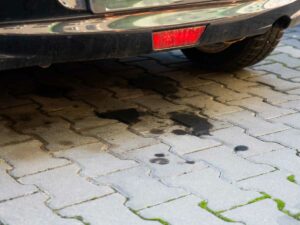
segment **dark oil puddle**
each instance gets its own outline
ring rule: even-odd
[[[163,95],[170,95],[174,94],[178,92],[178,89],[175,82],[170,79],[166,77],[161,76],[140,76],[140,77],[128,80],[130,84],[139,88],[144,89],[153,90]]]
[[[235,147],[234,150],[235,152],[239,152],[248,151],[249,150],[248,146],[243,145],[239,145]]]
[[[143,113],[140,112],[133,108],[129,108],[131,109],[125,109],[113,111],[104,112],[104,113],[95,112],[96,116],[100,117],[101,118],[118,120],[118,121],[131,125],[136,123],[140,121],[139,118]]]
[[[210,135],[210,129],[213,128],[212,124],[208,122],[208,120],[207,119],[196,115],[192,113],[172,112],[174,113],[170,113],[171,117],[172,120],[181,124],[192,129],[192,135],[198,136],[205,135]]]
[[[38,95],[39,96],[51,98],[60,98],[64,97],[73,89],[69,88],[71,87],[59,86],[44,84],[37,84],[37,86],[34,94]]]
[[[152,158],[154,159],[150,159],[150,162],[154,164],[165,165],[169,164],[169,160],[165,158]]]
[[[184,130],[178,129],[174,130],[173,129],[172,133],[178,135],[184,135],[188,134],[188,132]]]

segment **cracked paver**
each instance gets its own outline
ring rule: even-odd
[[[179,50],[158,53],[122,59],[101,60],[53,65],[49,69],[33,68],[0,72],[0,224],[9,225],[171,225],[227,225],[233,223],[239,225],[300,225],[300,54],[300,28],[296,27],[287,31],[281,43],[270,56],[260,63],[240,71],[219,73],[202,70],[186,59]]]

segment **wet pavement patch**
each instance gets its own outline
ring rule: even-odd
[[[141,76],[137,78],[131,79],[129,81],[130,84],[139,88],[144,89],[152,90],[157,92],[163,95],[172,95],[178,92],[178,89],[176,85],[176,82],[166,77],[160,76],[152,76],[148,75],[150,76]]]
[[[104,112],[104,113],[95,112],[96,116],[106,119],[112,119],[117,120],[124,123],[131,125],[136,123],[140,121],[139,118],[143,113],[140,112],[133,108],[129,108],[131,109],[125,109],[113,111]]]
[[[35,89],[34,95],[35,94],[42,97],[53,98],[62,98],[66,96],[72,89],[69,87],[62,86],[58,86],[46,84],[38,84]]]
[[[239,145],[235,147],[234,150],[235,152],[239,152],[248,151],[249,149],[249,147],[244,145]]]
[[[183,125],[192,129],[192,135],[198,136],[205,135],[210,135],[210,129],[214,128],[213,127],[212,124],[208,122],[207,118],[204,118],[199,116],[192,113],[178,112],[172,112],[171,114],[170,112],[171,118],[172,120]]]
[[[164,165],[169,164],[169,160],[168,159],[159,157],[160,158],[156,158],[150,159],[150,162],[154,164]]]

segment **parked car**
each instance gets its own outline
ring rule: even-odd
[[[283,34],[283,30],[300,22],[300,0],[15,0],[11,1],[1,1],[0,6],[0,70],[38,65],[45,66],[54,63],[135,56],[141,54],[179,49],[190,59],[194,61],[204,68],[228,70],[243,68],[254,64],[262,60],[275,48]]]

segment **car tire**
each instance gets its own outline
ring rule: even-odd
[[[201,47],[190,48],[186,49],[182,49],[183,54],[189,59],[197,63],[200,67],[211,70],[223,70],[229,71],[241,69],[255,64],[261,61],[265,58],[272,52],[279,42],[283,34],[283,29],[277,26],[273,26],[268,32],[262,35],[247,38],[241,41],[232,44],[228,47],[223,50],[216,52],[209,52],[201,50]]]

